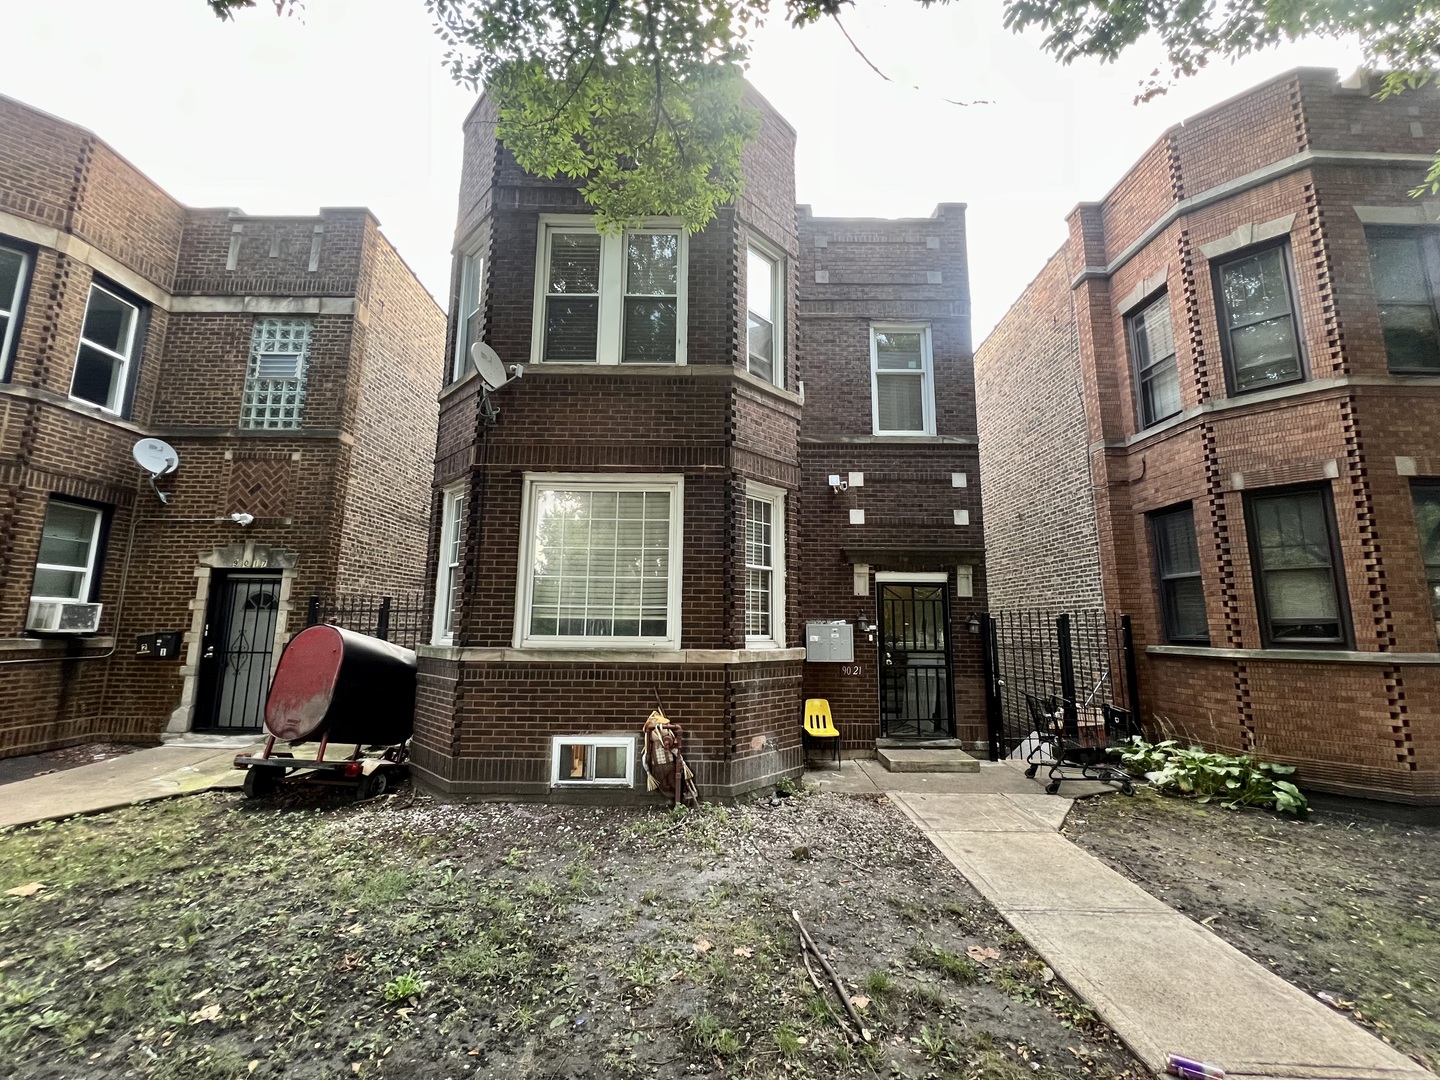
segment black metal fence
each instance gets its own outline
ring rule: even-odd
[[[310,597],[307,612],[307,625],[328,624],[380,638],[411,649],[429,640],[430,614],[421,592],[388,596],[348,593],[314,594]]]
[[[1063,710],[1068,725],[1073,727],[1078,717],[1097,715],[1103,705],[1118,706],[1138,716],[1138,690],[1130,616],[1094,610],[1063,613],[1040,611],[991,612],[984,619],[987,706],[991,756],[998,759],[1023,749],[1037,726],[1033,708],[1048,708],[1051,702]]]

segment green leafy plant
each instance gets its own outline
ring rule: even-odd
[[[386,983],[383,989],[383,997],[388,1004],[420,996],[428,989],[428,985],[413,973],[405,973]]]
[[[1160,792],[1194,798],[1201,802],[1216,801],[1230,810],[1251,806],[1270,808],[1297,816],[1308,812],[1308,799],[1294,784],[1284,778],[1295,773],[1295,767],[1262,762],[1249,755],[1233,756],[1206,751],[1198,747],[1183,747],[1174,739],[1151,744],[1136,736],[1129,745],[1113,748],[1127,770],[1138,776],[1142,775]]]

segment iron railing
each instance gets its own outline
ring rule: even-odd
[[[412,649],[429,639],[430,613],[422,593],[410,593],[380,596],[371,594],[337,593],[333,594],[311,594],[307,610],[307,625],[328,624],[376,637]]]

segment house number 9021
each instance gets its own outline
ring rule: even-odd
[[[841,665],[841,672],[842,676],[853,677],[857,677],[863,675],[863,666],[859,665]]]

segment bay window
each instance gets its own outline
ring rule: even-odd
[[[1135,376],[1141,426],[1148,427],[1180,412],[1182,407],[1169,296],[1164,294],[1137,313],[1126,318]]]
[[[12,352],[15,346],[16,335],[30,266],[29,256],[21,250],[0,246],[0,380],[8,379]]]
[[[1440,238],[1432,229],[1368,229],[1366,233],[1373,282],[1378,303],[1389,370],[1404,373],[1440,373],[1440,320],[1437,316],[1437,285],[1440,281]]]
[[[1304,377],[1298,325],[1291,286],[1287,247],[1275,246],[1218,265],[1216,277],[1223,345],[1231,393],[1240,393],[1297,381]]]
[[[746,277],[747,309],[747,368],[752,374],[781,386],[785,383],[782,352],[784,339],[783,311],[784,285],[783,263],[781,259],[751,245],[748,251]]]

